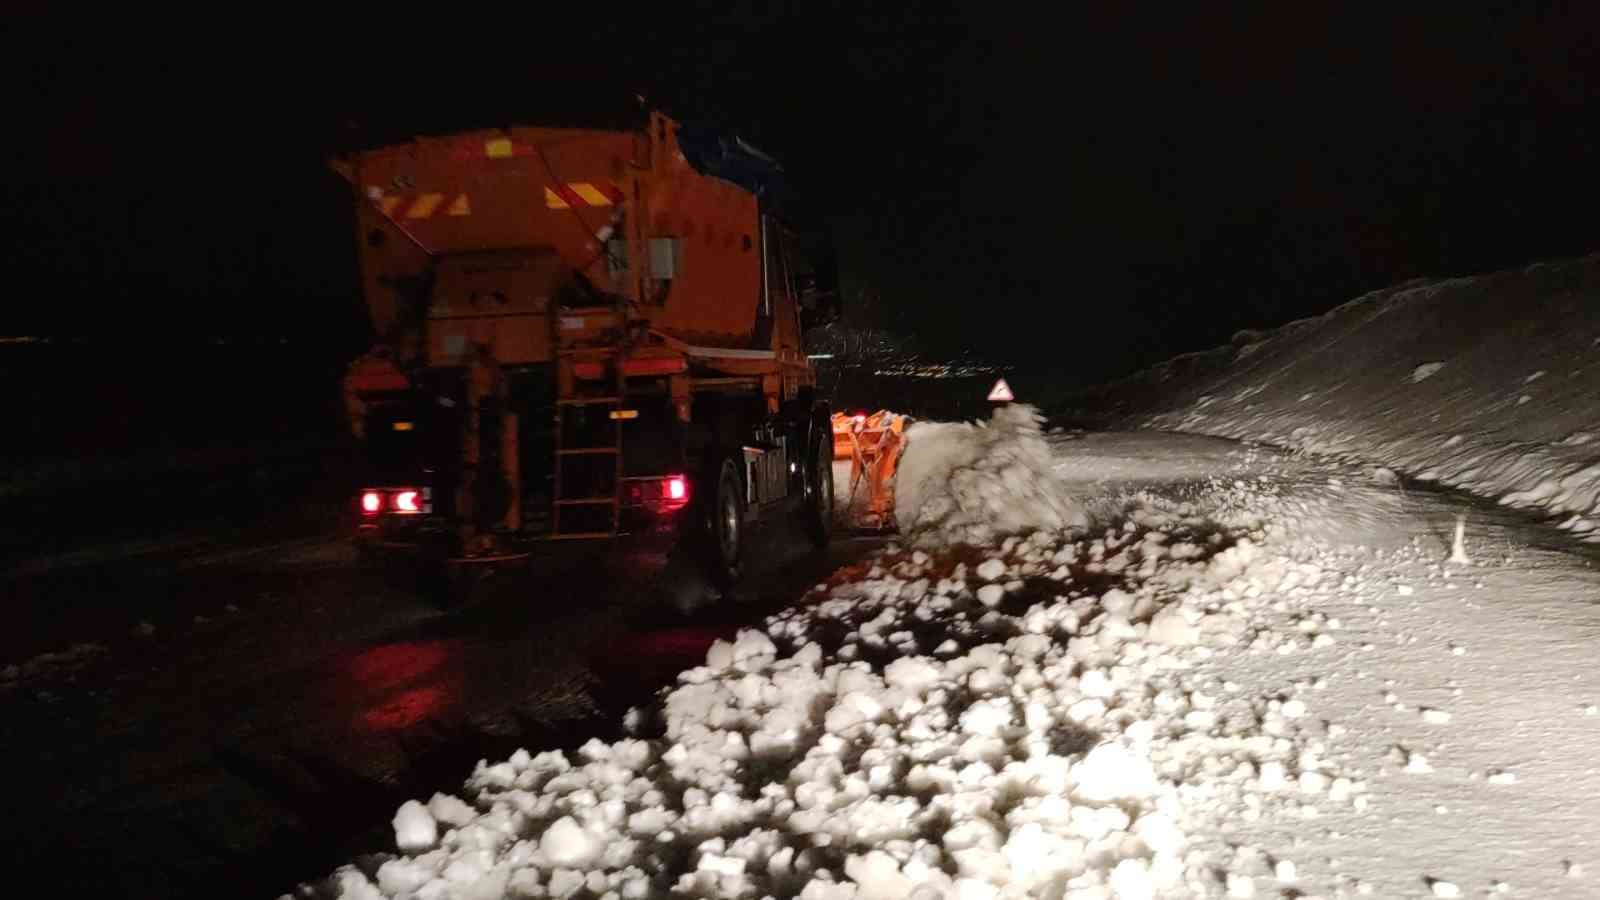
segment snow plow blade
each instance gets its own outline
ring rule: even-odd
[[[884,409],[872,414],[860,413],[855,414],[837,413],[832,418],[836,482],[843,461],[849,461],[849,480],[843,508],[848,527],[865,532],[890,532],[896,529],[894,509],[894,481],[899,459],[905,445],[904,430],[911,421],[905,416]]]

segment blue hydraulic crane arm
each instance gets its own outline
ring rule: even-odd
[[[776,160],[739,138],[727,136],[699,126],[683,124],[678,131],[678,143],[690,165],[699,173],[723,179],[743,187],[769,203],[777,199],[784,191],[783,168]]]

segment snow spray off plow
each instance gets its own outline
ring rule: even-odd
[[[849,484],[842,507],[851,524],[861,530],[900,531],[917,544],[983,543],[994,536],[1025,531],[1043,522],[1056,529],[1084,524],[1084,516],[1054,471],[1051,454],[1042,432],[1043,418],[1035,407],[1024,404],[997,406],[989,422],[916,422],[904,415],[888,411],[833,416],[836,481],[845,460],[849,462]]]

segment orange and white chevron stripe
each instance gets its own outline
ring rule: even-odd
[[[372,196],[373,202],[388,217],[398,222],[424,220],[439,216],[453,217],[470,216],[472,212],[470,197],[465,193],[428,192],[416,194],[391,193]],[[609,182],[569,182],[544,187],[545,207],[558,210],[576,207],[610,207],[622,202],[624,195],[620,188]]]
[[[616,184],[608,182],[569,182],[544,187],[545,206],[550,209],[567,209],[575,207],[609,207],[621,202],[625,196]]]
[[[396,221],[426,220],[437,215],[458,217],[471,215],[470,197],[464,193],[422,193],[413,195],[401,194],[388,194],[374,198],[374,202],[385,215]]]

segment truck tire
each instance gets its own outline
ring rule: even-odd
[[[825,549],[832,535],[834,514],[833,450],[831,424],[824,418],[814,424],[811,450],[805,478],[804,522],[807,535],[816,549]]]
[[[732,459],[723,458],[717,468],[713,495],[708,498],[707,514],[709,573],[713,585],[726,596],[730,596],[737,582],[742,561],[744,537],[744,496],[738,470]]]

